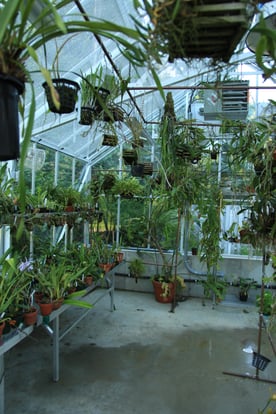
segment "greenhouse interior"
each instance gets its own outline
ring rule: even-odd
[[[276,1],[208,0],[0,0],[0,178],[1,182],[0,217],[0,414],[42,413],[81,414],[170,414],[204,412],[210,414],[276,413],[276,72]]]

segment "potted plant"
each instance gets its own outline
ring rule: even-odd
[[[25,277],[21,272],[18,267],[18,263],[17,258],[13,257],[9,257],[10,251],[7,251],[0,259],[1,272],[0,277],[0,325],[4,324],[15,316],[13,310],[18,311],[22,292],[26,287],[29,283],[30,280]]]
[[[177,296],[176,294],[179,289],[185,289],[186,285],[185,286],[184,278],[179,275],[173,275],[171,271],[167,272],[167,267],[161,270],[161,274],[158,274],[153,277],[152,280],[154,291],[156,301],[163,303],[172,303]]]
[[[263,300],[262,298],[259,294],[256,299],[256,303],[259,312],[263,312],[261,313],[266,316],[270,316],[272,313],[272,312],[276,313],[275,304],[275,296],[274,296],[272,291],[270,290],[265,290],[263,296]],[[261,307],[262,305],[262,309],[261,311]]]
[[[66,259],[68,260],[68,264],[74,268],[81,268],[85,269],[82,276],[82,280],[85,285],[90,285],[97,280],[100,276],[98,267],[96,262],[97,258],[94,248],[92,246],[88,246],[82,243],[83,244],[72,244],[68,249],[65,254]]]
[[[145,270],[145,266],[142,259],[138,257],[133,259],[132,259],[129,264],[128,267],[130,274],[131,277],[135,278],[136,284],[138,280],[142,275]]]
[[[256,288],[257,286],[257,282],[252,278],[248,278],[239,277],[238,281],[239,285],[239,297],[240,301],[246,302],[248,299],[248,293],[251,288]]]
[[[54,201],[60,210],[63,211],[71,212],[75,210],[75,209],[79,204],[81,200],[82,195],[81,194],[78,190],[71,186],[65,187],[61,185],[58,185],[51,188],[49,187],[47,191],[48,199],[50,201]]]
[[[95,234],[93,237],[92,245],[96,255],[96,262],[98,266],[106,272],[110,271],[114,266],[114,246],[111,247],[107,245],[101,237],[101,236]]]
[[[102,87],[103,77],[103,70],[102,66],[98,66],[95,70],[92,70],[84,75],[81,75],[81,81],[80,85],[81,89],[81,103],[80,124],[85,125],[91,125],[96,118],[98,113],[101,113],[104,102],[109,94],[109,92],[106,88]]]

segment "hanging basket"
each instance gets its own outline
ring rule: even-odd
[[[107,146],[116,146],[118,143],[118,137],[115,135],[108,134],[104,134],[103,136],[103,140],[102,145]]]
[[[181,0],[177,1],[165,0],[160,1],[156,0],[149,12],[154,28],[151,34],[153,41],[158,44],[162,44],[162,48],[169,56],[169,62],[173,62],[177,58],[185,59],[202,58],[208,57],[214,60],[221,60],[228,62],[238,44],[249,28],[253,15],[253,7],[249,7],[248,2],[240,0],[207,0],[203,2]]]
[[[92,124],[94,120],[94,112],[92,108],[91,107],[87,107],[83,106],[81,108],[79,124],[84,125],[92,125]]]
[[[110,94],[110,92],[108,89],[101,87],[99,87],[94,89],[94,94],[92,103],[94,111],[95,114],[100,115],[101,115],[103,111],[106,106],[107,101]]]
[[[144,168],[144,175],[152,175],[153,173],[153,163],[149,162],[146,162],[143,164]]]
[[[143,177],[144,173],[144,165],[142,164],[135,164],[137,165],[132,165],[131,168],[131,175],[135,177]]]
[[[123,110],[120,107],[116,106],[112,106],[114,107],[108,107],[108,112],[106,111],[104,111],[103,119],[105,122],[109,122],[124,121],[124,114]]]
[[[253,354],[252,365],[257,368],[263,371],[264,371],[268,364],[271,360],[262,355],[255,352],[253,352]]]
[[[132,149],[124,149],[123,152],[122,156],[124,161],[126,165],[136,165],[137,163],[138,155],[136,150]]]
[[[67,79],[60,78],[56,79],[52,79],[52,82],[59,96],[60,108],[58,109],[55,105],[53,101],[49,86],[46,81],[42,85],[45,90],[47,101],[49,106],[49,110],[54,113],[64,114],[66,113],[70,113],[74,111],[78,95],[78,92],[80,88],[77,82],[72,81]]]

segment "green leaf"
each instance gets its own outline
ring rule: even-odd
[[[14,1],[9,1],[5,4],[4,8],[1,9],[0,16],[0,44],[1,44],[6,32],[10,22],[12,19],[14,14],[17,11],[20,4],[21,0],[12,0]]]
[[[93,307],[93,305],[88,303],[87,302],[75,299],[76,300],[72,299],[66,298],[63,303],[66,304],[70,305],[77,306],[84,308],[92,309]]]

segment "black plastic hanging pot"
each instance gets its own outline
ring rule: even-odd
[[[5,161],[18,159],[20,155],[19,132],[19,122],[18,103],[20,94],[22,94],[24,90],[24,84],[17,79],[11,76],[3,74],[0,74],[0,126],[1,130],[0,137],[0,161]]]
[[[45,90],[47,100],[50,112],[61,114],[65,114],[70,113],[74,111],[78,96],[78,92],[80,88],[77,82],[62,78],[57,78],[52,80],[52,82],[57,92],[58,92],[60,105],[59,110],[55,105],[54,101],[53,101],[50,88],[46,81],[41,85]]]

